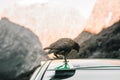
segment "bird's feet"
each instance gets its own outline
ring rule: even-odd
[[[65,70],[70,69],[70,66],[66,63],[64,63],[64,64],[56,68],[58,70]]]

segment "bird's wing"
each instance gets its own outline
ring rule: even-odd
[[[55,46],[55,48],[62,49],[68,49],[72,48],[72,44],[68,42],[64,42],[62,43],[61,43]]]

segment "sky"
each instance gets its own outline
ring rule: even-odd
[[[41,4],[48,3],[56,5],[66,6],[70,7],[74,7],[79,9],[81,13],[84,17],[86,20],[88,18],[91,12],[96,1],[97,0],[0,0],[0,6],[1,4],[0,12],[1,14],[3,10],[4,12],[4,9],[8,8],[15,5],[24,6],[29,6],[33,4],[40,3]]]

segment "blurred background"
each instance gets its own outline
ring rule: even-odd
[[[71,38],[78,42],[81,47],[79,53],[74,54],[74,50],[68,58],[101,58],[120,59],[120,44],[119,46],[120,40],[120,0],[0,0],[0,54],[0,80],[11,80],[15,79],[18,80],[22,73],[22,77],[27,76],[28,75],[23,75],[28,72],[31,73],[34,71],[35,67],[40,65],[40,60],[47,60],[52,57],[51,56],[47,56],[43,50],[43,48],[48,46],[60,38],[65,38],[63,37]],[[25,77],[25,80],[28,80],[28,76],[27,78]],[[7,74],[9,70],[10,74]],[[7,79],[6,78],[8,75]]]
[[[56,40],[62,37],[65,37],[74,38],[80,34],[85,28],[83,25],[89,17],[92,12],[93,9],[95,5],[96,0],[90,0],[92,1],[86,0],[13,0],[15,1],[7,0],[1,0],[0,4],[2,8],[0,8],[0,17],[6,17],[13,22],[21,25],[27,28],[28,28],[34,32],[39,38],[42,43],[42,46],[45,47],[47,46]]]
[[[62,37],[67,37],[74,38],[83,31],[86,31],[94,33],[98,33],[103,30],[102,29],[107,27],[111,25],[115,22],[120,19],[119,12],[120,14],[119,5],[120,1],[118,0],[95,0],[13,0],[15,1],[7,0],[1,0],[0,3],[1,6],[0,11],[0,18],[5,17],[9,18],[12,22],[19,24],[33,31],[39,38],[42,43],[42,46],[45,47],[49,45],[49,44]]]

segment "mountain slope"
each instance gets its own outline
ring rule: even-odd
[[[117,22],[113,24],[113,25],[108,28],[103,30],[103,31],[96,35],[91,37],[91,38],[85,41],[81,44],[81,50],[80,48],[79,58],[120,58],[120,44],[119,46],[120,42],[120,21]]]

